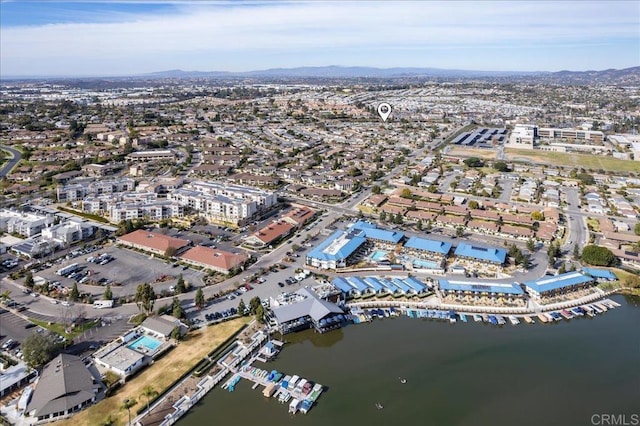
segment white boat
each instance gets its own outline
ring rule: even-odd
[[[379,402],[378,401],[375,405],[377,409],[383,409],[383,405]]]
[[[514,315],[509,315],[508,318],[512,325],[518,325],[520,322],[517,317],[513,316]]]
[[[289,406],[289,413],[295,414],[298,410],[298,409],[300,402],[299,400],[294,398],[291,402]]]
[[[482,316],[478,314],[474,314],[473,317],[475,322],[482,322]]]

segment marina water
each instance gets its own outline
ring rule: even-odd
[[[309,331],[286,335],[287,344],[276,360],[267,364],[255,363],[261,368],[295,374],[326,385],[326,390],[308,414],[288,414],[288,405],[263,397],[261,388],[252,390],[249,382],[241,380],[233,393],[217,388],[213,390],[179,422],[178,426],[203,426],[213,424],[240,425],[470,425],[591,425],[600,420],[602,414],[625,415],[627,420],[640,412],[640,297],[614,296],[614,300],[623,306],[591,319],[586,317],[550,324],[492,326],[473,322],[451,324],[447,322],[403,317],[377,320],[367,324],[354,325],[322,335]]]

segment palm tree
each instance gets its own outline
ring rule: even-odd
[[[155,397],[158,396],[158,391],[156,391],[154,387],[150,385],[147,385],[143,390],[142,395],[145,396],[147,401],[146,408],[147,412],[149,408],[150,399]]]
[[[132,398],[128,398],[122,402],[121,409],[126,409],[128,412],[128,423],[126,423],[130,426],[131,424],[131,417],[130,408],[131,408],[137,404],[136,400]]]

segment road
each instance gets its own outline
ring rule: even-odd
[[[589,233],[586,221],[587,214],[578,209],[580,205],[579,192],[578,188],[566,188],[565,191],[566,195],[567,207],[565,210],[565,214],[568,222],[567,226],[569,233],[563,248],[571,253],[576,245],[580,248],[584,247],[589,242]]]
[[[6,177],[16,165],[20,162],[21,158],[21,152],[13,148],[7,146],[1,145],[0,149],[7,151],[11,153],[13,157],[0,169],[0,178]]]

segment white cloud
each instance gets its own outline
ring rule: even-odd
[[[43,74],[28,69],[39,64],[60,72],[70,68],[64,61],[73,61],[75,69],[91,70],[91,63],[108,64],[117,71],[116,61],[124,72],[141,72],[155,70],[147,67],[175,68],[172,61],[180,62],[190,69],[190,63],[203,65],[202,56],[217,57],[216,65],[227,55],[236,58],[225,68],[235,70],[256,68],[249,56],[243,61],[237,57],[243,54],[250,55],[256,52],[291,55],[290,66],[305,65],[295,61],[298,52],[312,53],[316,51],[325,58],[344,49],[373,49],[383,52],[392,49],[422,49],[507,47],[606,43],[612,39],[637,39],[639,3],[633,2],[488,2],[423,2],[364,1],[351,3],[333,2],[260,3],[242,4],[235,3],[209,4],[178,2],[176,15],[118,16],[121,21],[75,24],[53,24],[31,27],[10,27],[0,29],[0,52],[4,74]],[[357,56],[352,63],[359,64]]]

